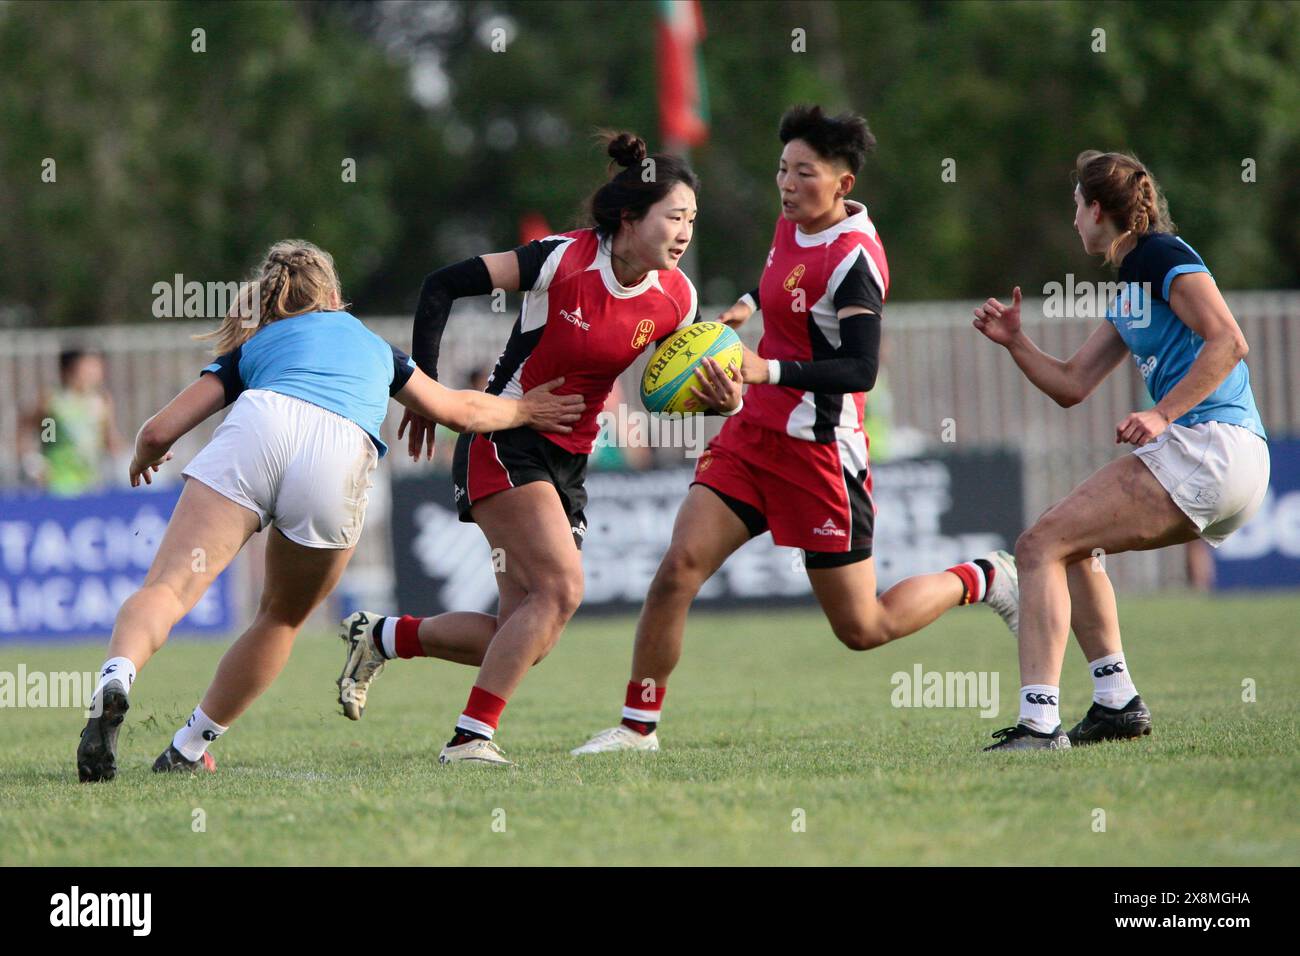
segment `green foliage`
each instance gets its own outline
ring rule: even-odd
[[[16,3],[0,9],[0,55],[6,66],[0,85],[0,200],[6,212],[0,232],[0,304],[28,306],[38,324],[149,320],[153,285],[181,272],[187,279],[225,281],[243,277],[273,240],[301,234],[335,253],[346,280],[367,274],[394,250],[401,200],[392,187],[392,167],[403,125],[417,120],[416,107],[392,91],[404,88],[403,70],[331,19],[313,25],[299,7],[272,3],[179,3],[50,4]],[[342,183],[343,159],[357,160],[357,183]],[[56,161],[56,182],[40,181],[45,156]],[[193,29],[205,30],[206,52],[192,52]]]
[[[655,95],[655,3],[571,0],[424,5],[8,2],[0,11],[0,305],[39,325],[148,319],[152,285],[178,272],[201,281],[239,278],[274,238],[304,236],[333,251],[359,312],[408,311],[426,272],[447,260],[515,245],[521,215],[537,211],[557,230],[580,225],[582,201],[605,175],[605,161],[590,139],[596,127],[631,128],[659,147]],[[779,115],[794,101],[817,101],[867,114],[880,143],[854,194],[870,207],[890,254],[895,300],[1004,294],[1013,282],[1035,288],[1070,271],[1097,279],[1106,273],[1082,252],[1071,228],[1070,170],[1082,148],[1132,150],[1150,165],[1167,192],[1175,220],[1226,288],[1296,286],[1300,276],[1300,5],[1289,3],[937,2],[827,3],[705,1],[705,63],[713,136],[692,157],[703,179],[695,277],[707,300],[719,302],[754,284],[764,260],[777,210],[774,182]],[[418,61],[446,80],[447,96],[421,105],[413,97],[408,68]],[[40,182],[45,157],[57,160],[58,183]],[[506,50],[489,47],[493,25],[506,26]],[[191,52],[193,29],[206,30],[207,52]],[[341,181],[343,159],[356,159],[356,183]],[[1245,159],[1255,160],[1257,183],[1241,181]],[[945,159],[955,160],[956,182],[940,178]],[[795,30],[804,30],[806,53],[791,49]],[[1093,51],[1098,28],[1105,30],[1106,52]]]

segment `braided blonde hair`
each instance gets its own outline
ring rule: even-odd
[[[315,311],[328,311],[342,306],[340,285],[332,256],[309,241],[290,239],[274,243],[250,279],[241,285],[238,297],[218,328],[194,338],[201,340],[212,340],[214,355],[226,354],[244,343],[261,328],[278,320]]]

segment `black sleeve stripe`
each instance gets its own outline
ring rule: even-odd
[[[225,395],[225,405],[229,406],[237,399],[244,389],[244,385],[239,372],[239,363],[242,353],[242,345],[219,357],[210,364],[201,370],[200,375],[207,374],[214,374],[222,384]]]
[[[394,396],[407,385],[416,368],[414,361],[405,353],[394,346],[390,346],[393,355],[394,373],[389,391],[390,397]]]
[[[866,260],[867,252],[859,247],[857,257],[840,282],[834,293],[833,302],[836,311],[848,307],[864,307],[878,315],[883,315],[883,300],[881,292]]]
[[[520,276],[519,291],[531,291],[536,284],[548,259],[557,248],[570,240],[564,237],[553,237],[541,240],[535,240],[514,249],[518,262]]]

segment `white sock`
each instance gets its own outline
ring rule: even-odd
[[[1059,708],[1059,687],[1047,685],[1025,685],[1020,688],[1020,707],[1019,722],[1038,732],[1045,733],[1053,731],[1060,725]]]
[[[380,634],[380,650],[384,657],[391,660],[397,657],[395,645],[395,635],[397,618],[389,616],[382,619]]]
[[[173,746],[188,760],[194,761],[200,759],[209,745],[225,732],[229,728],[213,722],[198,705],[185,725],[177,731],[173,739]]]
[[[1093,700],[1103,706],[1113,709],[1120,709],[1136,695],[1137,691],[1129,673],[1127,663],[1122,652],[1103,657],[1089,663],[1088,666],[1094,682],[1094,691]]]
[[[484,737],[489,741],[493,739],[496,728],[483,722],[462,713],[456,722],[456,728],[471,731]]]
[[[105,684],[111,680],[120,681],[129,693],[137,674],[135,665],[128,658],[119,656],[107,659],[101,668],[99,678],[93,694],[97,697]]]

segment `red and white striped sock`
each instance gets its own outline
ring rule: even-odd
[[[960,604],[967,605],[984,601],[992,583],[995,570],[991,563],[985,559],[976,559],[945,569],[957,576],[963,585],[963,594]]]
[[[626,691],[621,723],[640,734],[645,736],[653,732],[660,718],[663,699],[666,692],[666,687],[655,685],[652,680],[647,682],[629,681]]]
[[[408,616],[394,617],[385,617],[380,619],[371,630],[371,637],[374,645],[386,659],[400,658],[405,659],[427,656],[419,642],[418,631],[423,618]]]
[[[457,732],[468,731],[489,740],[493,738],[507,701],[476,685],[471,690],[465,710],[458,719],[456,726]]]

